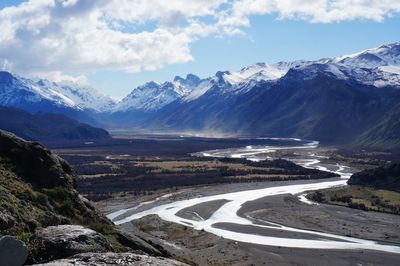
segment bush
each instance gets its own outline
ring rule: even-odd
[[[72,196],[66,188],[62,187],[55,187],[53,188],[44,188],[43,191],[51,200],[51,204],[56,211],[60,214],[70,216],[74,216],[75,214],[75,210],[72,198]]]
[[[323,194],[319,191],[315,191],[317,192],[312,193],[310,197],[311,197],[311,200],[318,202],[324,202],[326,201]]]
[[[354,208],[364,210],[368,210],[368,208],[364,205],[366,204],[360,203],[356,203],[350,202],[348,206],[352,208]]]

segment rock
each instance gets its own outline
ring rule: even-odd
[[[15,172],[25,181],[30,183],[34,186],[49,188],[60,186],[71,189],[76,186],[76,182],[74,178],[74,174],[70,166],[66,162],[66,161],[54,154],[39,143],[35,142],[28,142],[9,133],[4,131],[0,131],[0,157],[7,158],[15,167]]]
[[[24,264],[28,256],[28,250],[22,241],[17,240],[11,236],[7,236],[0,237],[0,266],[20,266]]]
[[[155,256],[161,256],[166,255],[166,251],[157,249],[162,247],[157,247],[157,248],[151,245],[142,239],[133,234],[123,230],[119,229],[115,231],[118,238],[119,242],[135,250],[141,250],[147,253],[148,254]]]
[[[112,251],[112,247],[103,235],[93,230],[77,225],[61,225],[57,226],[50,226],[36,231],[34,235],[34,242],[38,249],[37,254],[39,261],[48,261],[54,259],[59,259],[68,257],[76,254],[88,252],[105,252]]]
[[[92,266],[125,265],[146,266],[150,265],[159,266],[179,266],[188,265],[174,260],[160,257],[154,257],[146,255],[142,255],[131,253],[82,253],[66,259],[52,261],[44,264],[36,264],[36,266],[42,265],[45,266]]]

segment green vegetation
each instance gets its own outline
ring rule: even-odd
[[[383,212],[400,215],[400,193],[392,191],[371,188],[360,186],[348,186],[348,187],[317,191],[310,194],[308,196],[311,200],[323,203],[326,203],[354,208],[363,210]]]
[[[75,176],[70,167],[66,162],[37,143],[26,142],[11,135],[0,131],[0,235],[12,235],[24,242],[30,251],[29,264],[37,261],[37,250],[32,237],[36,229],[53,225],[68,224],[79,224],[93,229],[103,234],[110,242],[115,251],[128,251],[133,249],[140,249],[142,246],[136,244],[132,247],[121,242],[123,237],[113,224],[96,210],[88,201],[80,197],[75,188]]]
[[[334,177],[336,175],[332,173],[311,169],[304,168],[289,161],[280,159],[257,162],[253,162],[245,159],[233,158],[197,158],[197,157],[166,159],[108,159],[102,158],[100,161],[97,156],[91,161],[86,157],[83,163],[72,158],[74,168],[81,177],[78,181],[79,191],[88,198],[93,201],[100,200],[112,196],[113,193],[142,193],[146,191],[153,191],[159,189],[172,188],[205,184],[244,182],[318,179]]]
[[[351,177],[348,181],[348,185],[358,185],[365,186],[378,189],[384,189],[393,191],[400,192],[400,164],[392,164],[386,166],[362,171],[351,176]]]
[[[319,202],[345,206],[362,210],[383,212],[400,215],[400,164],[391,164],[386,166],[380,167],[373,169],[369,169],[353,174],[347,182],[350,186],[325,190],[316,191],[308,195],[311,200]]]

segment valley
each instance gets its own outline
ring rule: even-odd
[[[201,264],[226,265],[236,263],[261,265],[268,262],[289,265],[295,261],[301,265],[314,264],[322,256],[336,262],[331,265],[350,265],[355,262],[374,262],[378,265],[392,265],[398,258],[400,236],[398,232],[399,216],[350,209],[344,207],[310,204],[305,195],[306,191],[336,186],[343,186],[350,175],[356,171],[386,164],[388,155],[379,153],[372,157],[369,152],[364,158],[358,153],[349,154],[330,148],[319,148],[316,143],[291,139],[267,139],[225,138],[219,139],[165,135],[141,135],[115,138],[114,143],[108,142],[83,145],[69,143],[69,147],[55,147],[56,152],[71,162],[79,173],[78,188],[85,196],[95,201],[96,206],[122,228],[158,244],[179,258]],[[298,172],[294,177],[291,163],[271,166],[274,159],[283,158],[304,166],[333,172],[339,175],[302,176]],[[129,165],[134,168],[136,172],[129,171]],[[265,157],[272,161],[262,162]],[[221,168],[224,174],[221,181]]]
[[[400,0],[323,0],[317,1],[279,0],[129,0],[10,0],[0,2],[0,195],[0,266],[152,266],[256,266],[261,265],[294,266],[400,266]]]
[[[399,180],[400,144],[400,75],[399,68],[400,42],[394,42],[353,54],[310,61],[301,60],[269,64],[257,63],[235,71],[218,71],[213,75],[202,78],[192,74],[165,81],[149,81],[135,88],[123,98],[117,101],[88,86],[68,81],[53,82],[45,79],[23,77],[7,71],[0,71],[0,126],[5,145],[1,179],[7,201],[1,202],[8,212],[0,215],[3,233],[12,235],[27,245],[24,250],[30,263],[45,262],[55,259],[68,259],[74,263],[92,256],[73,246],[88,235],[100,241],[86,243],[92,252],[137,252],[146,255],[139,258],[137,253],[94,254],[95,260],[103,260],[104,256],[113,260],[168,260],[167,265],[178,265],[182,262],[194,265],[322,265],[396,265],[400,252]],[[64,256],[63,246],[53,250],[37,244],[49,234],[61,234],[61,243],[76,230],[85,236],[65,242],[74,247]],[[30,160],[44,167],[37,176]],[[34,221],[27,215],[26,208],[34,210]],[[53,180],[62,180],[68,176],[68,183],[53,184]],[[22,164],[16,151],[29,158]],[[42,158],[31,149],[47,155]],[[45,182],[40,178],[53,176]],[[14,184],[25,192],[14,189]]]

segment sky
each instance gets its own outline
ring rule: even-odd
[[[137,86],[153,80],[161,82],[191,73],[205,78],[220,70],[238,70],[246,66],[259,62],[271,63],[301,59],[310,60],[349,54],[391,42],[400,41],[400,0],[167,0],[32,0],[28,1],[12,0],[0,0],[0,68],[22,76],[44,78],[55,81],[71,81],[94,87],[103,93],[117,99],[124,97]]]

